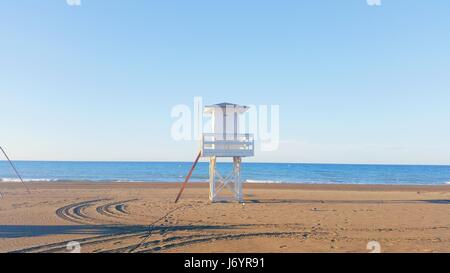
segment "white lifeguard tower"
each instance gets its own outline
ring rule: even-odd
[[[209,157],[210,164],[209,167],[209,184],[210,186],[209,199],[213,202],[222,200],[219,195],[224,189],[228,189],[237,201],[241,202],[243,197],[243,183],[240,176],[241,165],[242,157],[249,157],[254,156],[254,138],[252,134],[242,134],[240,128],[239,119],[240,115],[247,111],[250,107],[227,103],[219,103],[221,104],[210,105],[205,107],[205,113],[211,115],[212,125],[212,133],[203,133],[202,142],[201,157]],[[225,176],[220,173],[216,168],[217,162],[217,158],[233,158],[233,167],[231,173]]]
[[[245,134],[241,133],[239,121],[239,117],[250,108],[249,107],[228,103],[222,103],[213,105],[205,106],[204,113],[211,115],[212,127],[212,133],[203,133],[200,151],[183,183],[174,203],[177,203],[181,196],[201,156],[202,157],[208,157],[210,162],[209,169],[209,184],[210,188],[209,195],[209,199],[213,202],[227,200],[223,196],[218,196],[224,189],[228,189],[234,199],[240,202],[243,202],[242,181],[240,175],[242,157],[247,157],[254,156],[254,138],[252,134]],[[217,158],[233,158],[233,164],[231,173],[226,176],[221,175],[216,167],[217,163]]]

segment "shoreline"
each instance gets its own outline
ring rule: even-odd
[[[373,190],[378,191],[405,191],[426,190],[431,191],[435,190],[442,191],[450,190],[450,185],[446,184],[438,185],[414,185],[410,184],[406,185],[372,184],[349,184],[305,183],[264,183],[244,182],[244,189],[277,189],[281,190],[285,189],[304,190],[342,190],[365,191],[369,191]],[[179,188],[183,182],[127,182],[105,181],[84,181],[63,180],[54,182],[42,181],[38,181],[24,182],[31,188],[55,188],[76,186],[78,187],[83,186],[96,188],[96,186],[101,188],[106,185],[115,188],[135,188]],[[22,182],[0,182],[0,188],[18,188],[23,187]],[[208,188],[210,183],[204,182],[189,182],[187,185],[187,189],[192,188]]]

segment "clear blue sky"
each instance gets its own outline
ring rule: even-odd
[[[64,0],[17,0],[0,2],[0,143],[17,159],[70,160],[193,160],[198,144],[194,142],[174,142],[170,136],[172,106],[181,103],[191,105],[194,96],[202,96],[206,103],[229,101],[244,104],[280,104],[282,142],[279,151],[258,153],[254,161],[299,162],[450,164],[450,3],[446,0],[382,0],[381,7],[369,7],[364,0],[326,1],[203,0],[155,1],[83,0],[80,7],[69,7]]]

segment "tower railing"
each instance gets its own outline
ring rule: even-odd
[[[214,156],[221,157],[245,157],[254,156],[254,134],[226,134],[204,133],[202,139],[202,157],[210,157]]]

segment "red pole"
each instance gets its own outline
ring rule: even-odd
[[[187,184],[192,175],[193,171],[195,168],[201,156],[201,151],[200,151],[190,170],[176,198],[175,203],[177,203]]]

